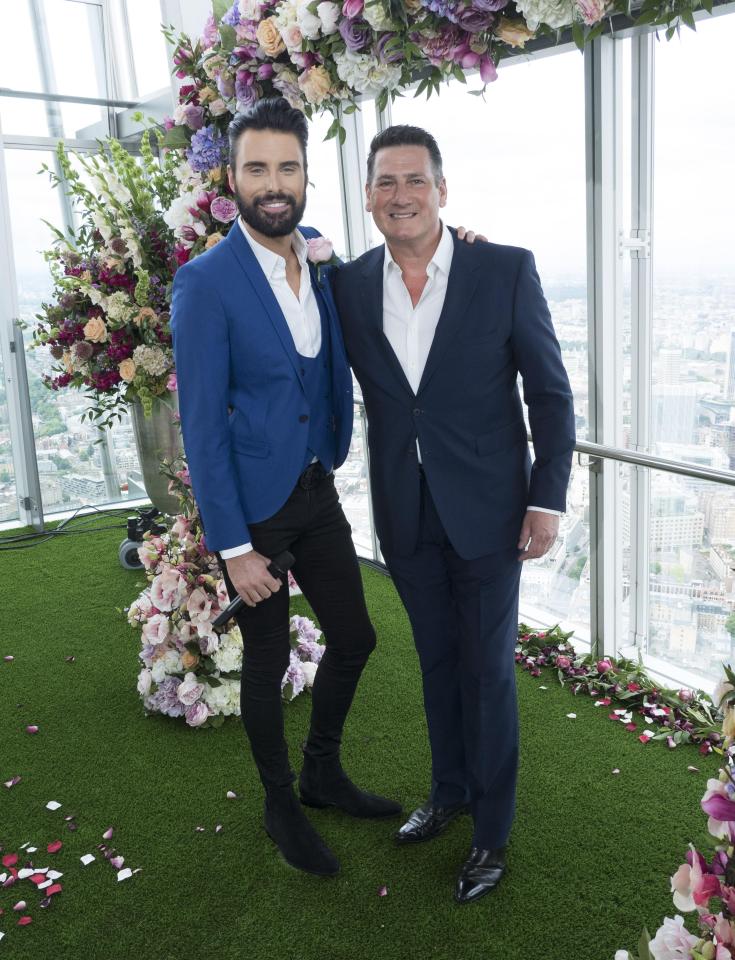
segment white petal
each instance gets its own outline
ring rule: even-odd
[[[92,862],[97,858],[90,854],[86,854],[80,858],[81,862],[85,866]]]
[[[56,801],[52,801],[47,802],[46,808],[50,810],[55,810],[59,809],[62,805]]]
[[[132,876],[132,870],[129,868],[124,868],[118,872],[117,877],[118,882],[127,879]]]

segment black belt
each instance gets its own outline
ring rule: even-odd
[[[307,490],[312,489],[325,479],[329,474],[319,460],[309,464],[299,477],[297,483],[302,489]]]

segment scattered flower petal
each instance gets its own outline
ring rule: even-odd
[[[51,903],[52,901],[50,897],[44,897],[39,903],[39,907],[43,908],[47,908]]]
[[[215,827],[215,832],[216,834],[222,831],[222,824],[216,824]]]
[[[18,925],[24,926],[29,924],[33,921],[30,915],[23,915],[18,921]]]
[[[113,833],[113,827],[109,827],[104,833],[103,835],[103,839],[108,840],[112,839]]]
[[[388,892],[387,886],[386,885],[382,885],[378,890],[378,896],[382,897],[387,896]]]
[[[540,685],[539,688],[541,690],[546,690],[549,689],[545,686],[544,685]]]
[[[55,853],[59,851],[63,845],[62,841],[56,840],[47,845],[47,853]]]
[[[44,873],[36,872],[30,878],[31,882],[37,885],[44,882],[47,878]]]
[[[644,731],[638,738],[642,743],[647,744],[651,738],[652,735],[648,734],[648,732]]]
[[[53,811],[59,809],[62,805],[56,801],[51,800],[46,804],[46,808]]]
[[[612,771],[613,776],[614,775],[618,775],[620,773],[620,769],[619,768],[614,768]]]
[[[576,713],[568,713],[566,716],[571,719],[576,719],[577,717]]]
[[[117,870],[121,870],[124,864],[124,857],[121,856],[111,857],[109,863],[114,866]]]
[[[18,858],[17,854],[7,854],[2,858],[2,862],[3,866],[8,867],[14,866],[17,862]]]
[[[124,868],[118,872],[117,877],[118,882],[127,879],[132,876],[132,870],[129,868]]]
[[[92,862],[96,859],[92,854],[86,854],[80,858],[82,864],[85,866]]]
[[[13,907],[13,911],[23,911],[27,907],[26,901],[22,900],[16,903]]]
[[[202,826],[195,826],[195,832],[204,832],[205,830],[206,829]]]
[[[56,883],[46,889],[47,897],[61,892],[63,888],[61,884]]]
[[[34,846],[28,846],[26,852],[29,853],[33,853],[37,851],[37,848]]]
[[[690,765],[687,767],[687,771],[695,773],[699,772],[699,768],[695,766]]]
[[[236,799],[238,796],[234,791],[230,790],[228,790],[225,796],[229,799]]]
[[[629,731],[634,731],[638,728],[637,727],[635,723],[630,722],[630,723],[625,724],[625,729]]]
[[[66,662],[71,663],[75,662],[76,657],[72,655],[64,658]]]
[[[3,658],[5,662],[10,662],[14,660],[14,657],[11,655],[7,655]]]
[[[47,879],[36,886],[40,890],[44,890],[50,887],[53,883],[53,879]]]
[[[15,776],[9,780],[4,782],[4,786],[9,789],[14,786],[21,781],[21,776]]]
[[[78,826],[74,821],[67,823],[67,829],[72,832],[78,830]]]
[[[31,734],[35,734],[39,732],[39,727],[36,725],[28,725],[25,729],[27,733]]]
[[[47,877],[53,880],[60,879],[63,875],[63,873],[53,870],[47,870]]]
[[[18,879],[26,879],[32,876],[36,871],[32,868],[23,868],[18,871]]]

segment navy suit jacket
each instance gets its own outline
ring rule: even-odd
[[[414,394],[383,331],[383,281],[384,245],[335,271],[333,282],[348,358],[361,387],[367,412],[372,494],[376,529],[384,555],[412,555],[418,543],[420,495],[417,436],[428,485],[449,540],[461,558],[472,559],[516,545],[527,504],[563,511],[576,436],[572,394],[531,252],[523,249],[481,242],[471,245],[458,240],[453,230],[454,250],[445,301],[418,391]],[[536,456],[531,465],[517,378],[521,374]]]
[[[266,519],[276,513],[291,493],[305,464],[310,412],[298,356],[290,330],[269,283],[237,222],[224,240],[180,268],[174,278],[171,319],[183,440],[194,492],[211,550],[222,550],[251,541],[248,524]],[[350,444],[353,415],[352,383],[326,269],[319,283],[314,268],[310,268],[320,312],[330,331],[333,410],[336,445],[335,468],[344,461]],[[316,230],[302,227],[301,232],[306,238],[320,235]]]

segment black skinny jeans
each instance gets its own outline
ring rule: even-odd
[[[249,524],[254,549],[270,559],[286,549],[294,555],[293,575],[311,606],[323,632],[326,649],[319,666],[312,691],[312,717],[305,752],[316,759],[338,756],[344,722],[361,674],[375,643],[375,633],[367,613],[360,572],[349,525],[340,504],[331,474],[309,490],[297,485],[283,507],[267,521]],[[288,785],[294,781],[285,740],[280,683],[289,663],[289,595],[285,582],[281,589],[253,607],[245,606],[236,618],[243,636],[243,664],[241,686],[241,715],[261,780],[266,789]],[[220,561],[230,598],[236,595],[224,561]]]

